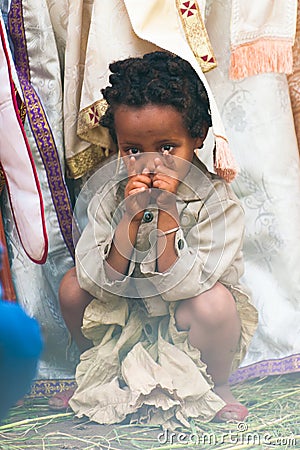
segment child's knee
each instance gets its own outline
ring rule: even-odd
[[[60,304],[62,309],[66,309],[71,308],[78,303],[82,302],[88,294],[88,293],[83,290],[80,286],[77,279],[75,266],[67,272],[62,279],[59,289],[59,298]]]
[[[231,321],[237,319],[238,315],[234,298],[228,289],[220,283],[218,282],[209,290],[189,300],[190,302],[190,313],[193,321],[197,322],[203,326],[214,327],[219,327],[225,322]]]
[[[190,329],[191,323],[191,313],[188,301],[184,301],[180,302],[176,309],[175,314],[175,320],[177,328],[180,331],[187,331]]]

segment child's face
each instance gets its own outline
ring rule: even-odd
[[[192,138],[185,126],[182,119],[182,115],[176,109],[171,106],[153,105],[148,105],[140,108],[121,105],[116,110],[114,114],[115,130],[118,142],[118,146],[122,157],[128,156],[134,156],[136,160],[136,172],[141,173],[146,167],[152,174],[155,168],[154,159],[162,156],[165,151],[180,159],[175,158],[176,170],[180,179],[183,179],[189,169],[189,164],[185,164],[184,161],[191,162],[194,154],[194,149],[202,147],[203,138]],[[129,160],[129,158],[125,158],[125,163]]]

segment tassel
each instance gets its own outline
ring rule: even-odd
[[[216,136],[216,143],[214,157],[214,165],[216,173],[226,181],[229,183],[234,180],[238,172],[238,168],[235,160],[230,150],[228,142],[224,138],[220,136]]]
[[[229,77],[234,80],[237,80],[258,74],[270,72],[283,73],[288,74],[293,72],[293,65],[292,42],[285,40],[262,39],[257,41],[241,45],[231,50],[231,56],[229,73]]]

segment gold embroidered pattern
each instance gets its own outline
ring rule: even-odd
[[[80,138],[92,144],[86,149],[66,159],[67,167],[67,173],[68,177],[76,179],[80,178],[97,167],[103,160],[115,152],[115,146],[112,141],[108,129],[107,129],[99,125],[99,120],[105,112],[107,108],[107,102],[103,99],[102,99],[81,110],[78,115],[77,134]]]
[[[191,48],[203,72],[211,70],[217,66],[216,60],[200,11],[197,2],[193,0],[190,1],[176,0],[176,5],[183,27],[186,37]]]
[[[22,102],[19,107],[19,112],[21,120],[23,124],[24,125],[26,117],[27,112],[26,105]]]
[[[110,149],[102,147],[95,145],[91,145],[85,150],[71,157],[66,159],[67,167],[67,177],[77,179],[83,176],[88,172],[95,169],[99,163],[109,156],[115,152],[114,149]]]
[[[27,112],[25,103],[23,101],[14,83],[14,90],[17,104],[20,118],[24,126]]]
[[[107,104],[106,100],[102,99],[85,108],[79,112],[77,130],[77,134],[80,136],[86,134],[89,130],[99,126],[99,121],[102,116],[106,111],[108,105]]]
[[[66,390],[75,388],[76,386],[75,380],[69,379],[64,380],[62,379],[44,379],[40,380],[37,380],[32,383],[31,391],[24,397],[28,399],[32,398],[47,397],[52,397],[55,393],[62,392],[66,391]]]

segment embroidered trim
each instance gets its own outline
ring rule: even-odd
[[[96,168],[96,166],[111,154],[114,153],[112,150],[95,145],[91,145],[85,150],[71,157],[66,159],[67,167],[67,172],[68,177],[72,178],[77,179],[83,176],[88,172]]]
[[[23,101],[14,83],[14,90],[17,104],[20,117],[21,120],[24,126],[27,112],[25,103]]]
[[[73,221],[73,214],[69,196],[64,180],[61,168],[60,162],[52,132],[41,103],[40,99],[30,81],[30,72],[26,44],[26,39],[23,19],[22,0],[12,0],[10,10],[8,14],[8,24],[10,33],[14,46],[14,50],[15,64],[26,106],[30,125],[33,134],[46,172],[53,203],[62,235],[71,255],[74,259],[73,233],[79,233]]]
[[[240,368],[230,376],[230,384],[236,384],[250,379],[274,375],[280,375],[300,372],[300,354],[298,354],[279,359],[274,359],[266,361],[261,361],[245,367]],[[30,398],[44,397],[45,396],[49,397],[55,394],[55,393],[64,391],[68,389],[76,387],[75,379],[65,379],[61,380],[55,379],[44,379],[42,380],[36,380],[32,385],[31,392],[25,397]]]
[[[250,379],[272,375],[277,375],[293,373],[300,372],[300,354],[296,354],[280,359],[274,359],[263,361],[258,362],[248,366],[242,367],[238,369],[231,375],[229,380],[230,384],[235,384],[243,382]]]
[[[99,126],[99,121],[106,111],[108,106],[105,98],[97,101],[91,105],[83,109],[79,113],[78,120],[77,133],[79,136],[86,133],[89,130],[95,128]],[[97,142],[92,142],[95,143]]]
[[[191,48],[203,72],[207,72],[215,68],[217,65],[216,59],[205,27],[199,7],[196,1],[190,1],[176,0],[176,7],[181,20],[186,37]]]
[[[56,393],[65,391],[69,389],[75,388],[76,386],[75,380],[70,379],[64,380],[60,380],[54,379],[52,380],[38,380],[33,383],[31,389],[30,393],[25,397],[27,398],[50,397]]]
[[[115,146],[110,137],[108,129],[104,128],[99,125],[99,120],[105,112],[107,108],[107,102],[103,99],[102,99],[81,110],[78,115],[77,135],[82,139],[92,144],[86,149],[66,159],[67,167],[67,175],[71,178],[77,179],[84,176],[85,174],[94,169],[106,158],[115,152]]]

